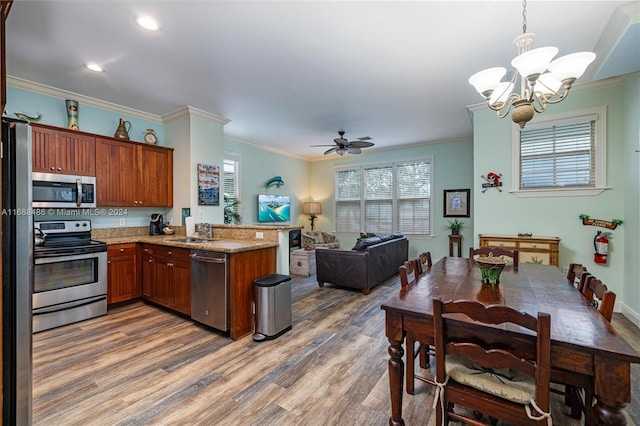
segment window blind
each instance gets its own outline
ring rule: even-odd
[[[520,189],[545,188],[572,188],[595,187],[596,163],[595,152],[596,134],[596,123],[595,119],[580,122],[527,129],[522,130],[520,136]]]
[[[232,202],[240,199],[238,178],[239,174],[238,167],[239,169],[239,162],[237,159],[229,158],[225,158],[223,162],[223,193],[225,198]],[[231,206],[231,210],[239,214],[239,205],[236,203]]]
[[[431,170],[431,160],[416,161],[336,170],[336,231],[341,232],[350,232],[387,233],[396,231],[408,234],[417,234],[428,235],[431,230],[430,200],[432,179]]]

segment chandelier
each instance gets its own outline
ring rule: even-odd
[[[542,113],[548,104],[558,103],[566,98],[573,83],[582,76],[589,64],[595,60],[595,53],[589,52],[582,52],[566,55],[553,60],[558,52],[557,47],[544,47],[531,50],[531,43],[535,37],[535,33],[527,33],[526,23],[526,0],[523,0],[523,33],[514,39],[513,43],[517,46],[518,54],[510,63],[517,70],[509,81],[501,81],[506,73],[506,69],[502,67],[497,67],[486,69],[475,74],[469,78],[469,82],[487,101],[489,108],[496,111],[499,118],[505,118],[513,106],[512,120],[522,128],[534,117],[535,112]],[[518,82],[518,76],[520,91],[514,91]]]

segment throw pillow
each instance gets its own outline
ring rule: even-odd
[[[317,232],[316,234],[315,232],[314,239],[316,244],[320,244],[324,243],[324,241],[323,236],[321,232]]]

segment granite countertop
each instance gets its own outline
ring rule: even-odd
[[[251,241],[224,239],[200,240],[193,239],[193,241],[204,241],[202,242],[185,242],[185,235],[163,235],[157,236],[139,235],[133,236],[105,237],[93,238],[97,241],[101,241],[109,245],[131,243],[143,243],[163,245],[167,246],[230,253],[235,253],[255,250],[274,247],[278,247],[278,243],[267,241]]]

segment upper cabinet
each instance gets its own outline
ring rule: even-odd
[[[102,138],[96,138],[96,181],[97,205],[101,207],[171,207],[173,203],[173,149],[133,142]]]
[[[33,172],[53,173],[86,176],[95,176],[96,170],[96,139],[92,135],[75,131],[69,131],[32,123],[32,158]]]

